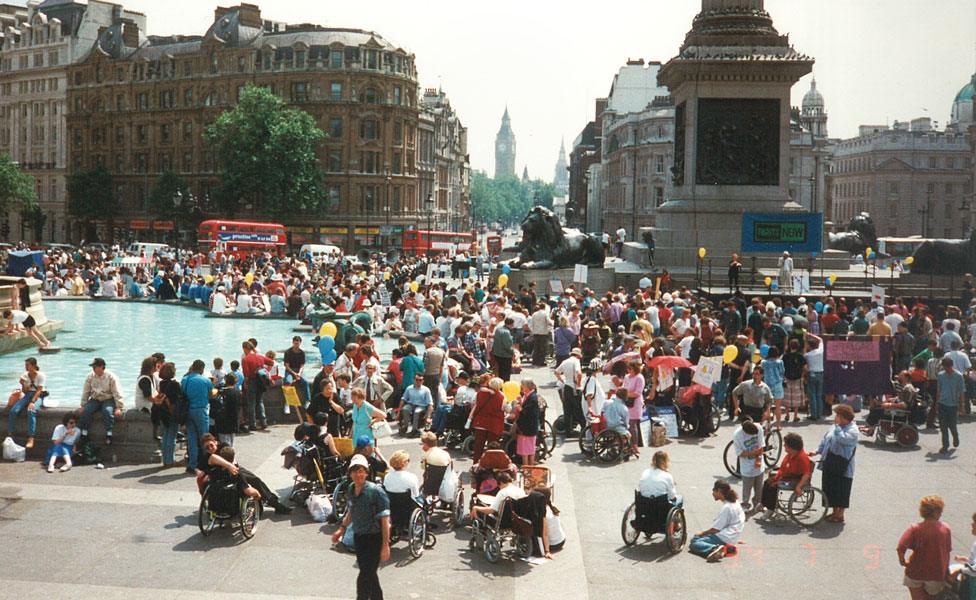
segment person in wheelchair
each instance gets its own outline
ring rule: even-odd
[[[202,468],[197,470],[197,483],[199,492],[203,494],[209,482],[228,478],[232,478],[238,483],[238,487],[242,494],[256,499],[273,508],[277,514],[287,514],[291,512],[291,508],[281,503],[279,499],[261,479],[251,472],[235,464],[234,460],[235,456],[232,448],[226,444],[221,444],[214,435],[207,433],[202,437],[203,447],[203,453],[201,461]]]
[[[386,460],[373,442],[373,439],[367,435],[361,435],[356,440],[355,449],[355,453],[363,456],[367,461],[369,470],[368,474],[371,481],[375,481],[379,475],[388,470],[388,465]]]
[[[505,501],[510,498],[514,500],[518,500],[527,497],[526,492],[519,486],[514,484],[514,477],[507,471],[503,471],[496,474],[495,478],[499,486],[497,493],[493,497],[489,504],[476,504],[471,507],[470,514],[472,521],[482,515],[494,518],[498,517]]]
[[[389,460],[389,466],[393,469],[384,476],[383,485],[388,494],[395,494],[409,492],[411,498],[418,499],[421,497],[420,490],[420,484],[416,475],[406,470],[410,460],[408,453],[402,450],[398,450],[392,454]]]
[[[676,490],[673,476],[668,472],[669,466],[669,454],[664,451],[656,451],[652,458],[651,466],[642,473],[637,489],[637,518],[631,525],[637,530],[649,535],[655,533],[663,532],[668,513],[672,507],[680,505],[682,501],[680,496],[676,494]]]
[[[432,432],[425,432],[421,437],[421,445],[423,453],[422,466],[424,475],[423,488],[425,496],[433,496],[449,503],[454,496],[457,483],[457,477],[453,469],[453,462],[447,451],[438,446],[438,437]]]
[[[880,396],[872,396],[870,406],[869,413],[866,419],[866,424],[859,427],[860,432],[868,436],[873,436],[879,422],[883,419],[901,419],[908,420],[910,414],[903,411],[909,411],[915,406],[918,390],[911,384],[911,374],[907,371],[901,371],[896,376],[896,401],[885,400]]]
[[[765,510],[758,520],[766,520],[772,518],[776,511],[779,492],[784,489],[793,490],[798,494],[802,494],[805,488],[810,482],[813,471],[812,461],[804,449],[804,443],[802,437],[795,433],[788,433],[784,438],[785,456],[778,470],[774,472],[765,480],[761,495],[761,503]]]
[[[499,488],[497,475],[505,471],[513,480],[518,469],[508,455],[501,447],[500,443],[496,441],[488,444],[488,448],[482,455],[479,463],[472,468],[473,477],[472,484],[475,494],[496,494]]]
[[[425,430],[431,422],[431,416],[434,405],[431,390],[423,384],[424,378],[423,374],[416,374],[412,385],[404,389],[400,405],[398,409],[402,431],[417,438],[419,437],[422,426]]]
[[[605,402],[601,410],[606,422],[606,429],[616,432],[623,440],[624,451],[627,452],[625,459],[629,459],[633,450],[631,446],[631,435],[629,427],[630,416],[627,401],[628,393],[626,389],[619,386],[613,396],[612,402]]]

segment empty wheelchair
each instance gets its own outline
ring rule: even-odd
[[[390,533],[390,545],[402,540],[407,542],[409,553],[415,558],[419,558],[426,548],[432,548],[436,543],[436,537],[429,531],[428,514],[426,508],[407,492],[387,493],[390,503],[391,524]]]
[[[808,484],[804,488],[801,494],[796,492],[796,482],[790,481],[784,481],[777,484],[778,492],[776,506],[777,511],[791,520],[801,527],[810,528],[820,523],[826,515],[828,509],[825,495],[820,489]],[[789,491],[788,495],[782,492]]]
[[[422,485],[422,492],[425,498],[425,506],[429,517],[433,517],[437,510],[448,511],[448,522],[451,529],[455,528],[463,521],[465,514],[464,493],[462,484],[458,475],[450,466],[427,466],[425,470]],[[446,498],[441,495],[442,491],[451,491],[450,496]],[[445,482],[446,477],[451,477],[451,481]]]
[[[222,527],[226,524],[236,522],[244,539],[248,540],[254,536],[262,511],[261,501],[247,496],[241,492],[238,481],[228,478],[222,478],[215,481],[209,482],[204,489],[198,512],[198,526],[203,536],[208,536],[218,525]]]
[[[621,532],[624,543],[628,546],[634,546],[642,533],[649,539],[656,534],[662,534],[670,552],[679,553],[687,540],[687,528],[682,499],[679,497],[673,502],[665,495],[647,498],[635,490],[635,501],[629,506],[622,519]]]
[[[317,493],[331,494],[343,477],[343,458],[336,456],[325,456],[322,448],[310,442],[288,445],[282,452],[284,459],[284,468],[295,468],[292,490],[289,499],[296,504],[304,504],[310,494]]]

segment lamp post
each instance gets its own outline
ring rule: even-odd
[[[931,211],[931,200],[932,192],[928,190],[924,207],[918,211],[922,218],[922,238],[928,238],[928,227],[929,215]]]
[[[392,237],[390,230],[391,198],[391,187],[392,179],[387,170],[386,183],[386,198],[384,210],[387,229],[387,236]]]
[[[432,238],[431,234],[432,232],[433,205],[434,203],[432,194],[428,193],[426,201],[426,207],[428,219],[428,223],[427,238],[425,248],[425,258],[427,258],[429,263]]]
[[[183,194],[178,189],[173,199],[174,213],[173,223],[174,231],[174,243],[175,259],[178,263],[179,259],[180,215],[180,210],[183,200]]]

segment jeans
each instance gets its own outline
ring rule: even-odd
[[[284,377],[284,383],[287,385],[293,385],[304,390],[304,395],[299,397],[306,404],[310,402],[311,398],[310,386],[307,380],[300,376],[296,379],[288,372]]]
[[[263,384],[259,378],[256,377],[252,378],[248,378],[245,383],[245,395],[247,411],[248,427],[255,430],[259,421],[263,425],[266,421],[265,408],[263,400],[263,392],[264,388]]]
[[[188,452],[187,464],[188,468],[203,468],[198,463],[200,455],[201,437],[209,431],[209,426],[208,407],[189,409],[186,425],[186,440]]]
[[[689,551],[693,554],[704,557],[707,557],[716,547],[726,545],[715,533],[707,536],[697,536],[693,537],[689,545]]]
[[[13,435],[16,424],[16,419],[21,411],[28,407],[35,393],[34,391],[29,391],[24,394],[22,398],[18,401],[9,409],[8,416],[8,435]],[[27,408],[28,430],[28,437],[35,437],[37,418],[37,404],[33,409]]]
[[[168,424],[161,425],[162,429],[161,438],[162,436],[161,446],[162,460],[164,465],[172,465],[175,461],[176,438],[178,426],[175,420],[171,418]]]
[[[824,410],[824,397],[823,372],[810,372],[808,378],[808,386],[807,384],[810,405],[809,412],[810,417],[819,419],[823,416]]]
[[[959,436],[957,427],[958,413],[958,407],[955,405],[946,405],[939,403],[938,408],[939,426],[941,431],[942,445],[943,448],[948,448],[949,444],[949,436],[950,430],[952,434],[953,445],[958,447],[959,441]]]
[[[234,444],[235,435],[232,433],[225,434],[221,433],[218,433],[217,436],[219,442],[227,445],[233,448]]]
[[[451,413],[454,407],[450,404],[442,403],[434,410],[431,429],[439,435],[441,435],[448,421],[448,417]]]
[[[377,573],[380,560],[380,553],[382,546],[382,535],[378,533],[366,534],[357,533],[354,538],[355,542],[355,550],[359,567],[359,574],[357,578],[357,600],[383,600],[383,594]]]
[[[97,400],[92,398],[87,401],[83,407],[81,416],[79,420],[79,426],[83,434],[87,434],[88,429],[96,412],[101,411],[103,415],[103,420],[106,430],[106,435],[111,435],[114,422],[114,412],[116,408],[116,404],[114,399],[102,400]]]

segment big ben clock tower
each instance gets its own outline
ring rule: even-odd
[[[496,137],[495,148],[495,178],[507,176],[514,176],[515,172],[515,160],[516,144],[515,137],[510,125],[510,118],[506,107],[502,120],[501,126]]]

